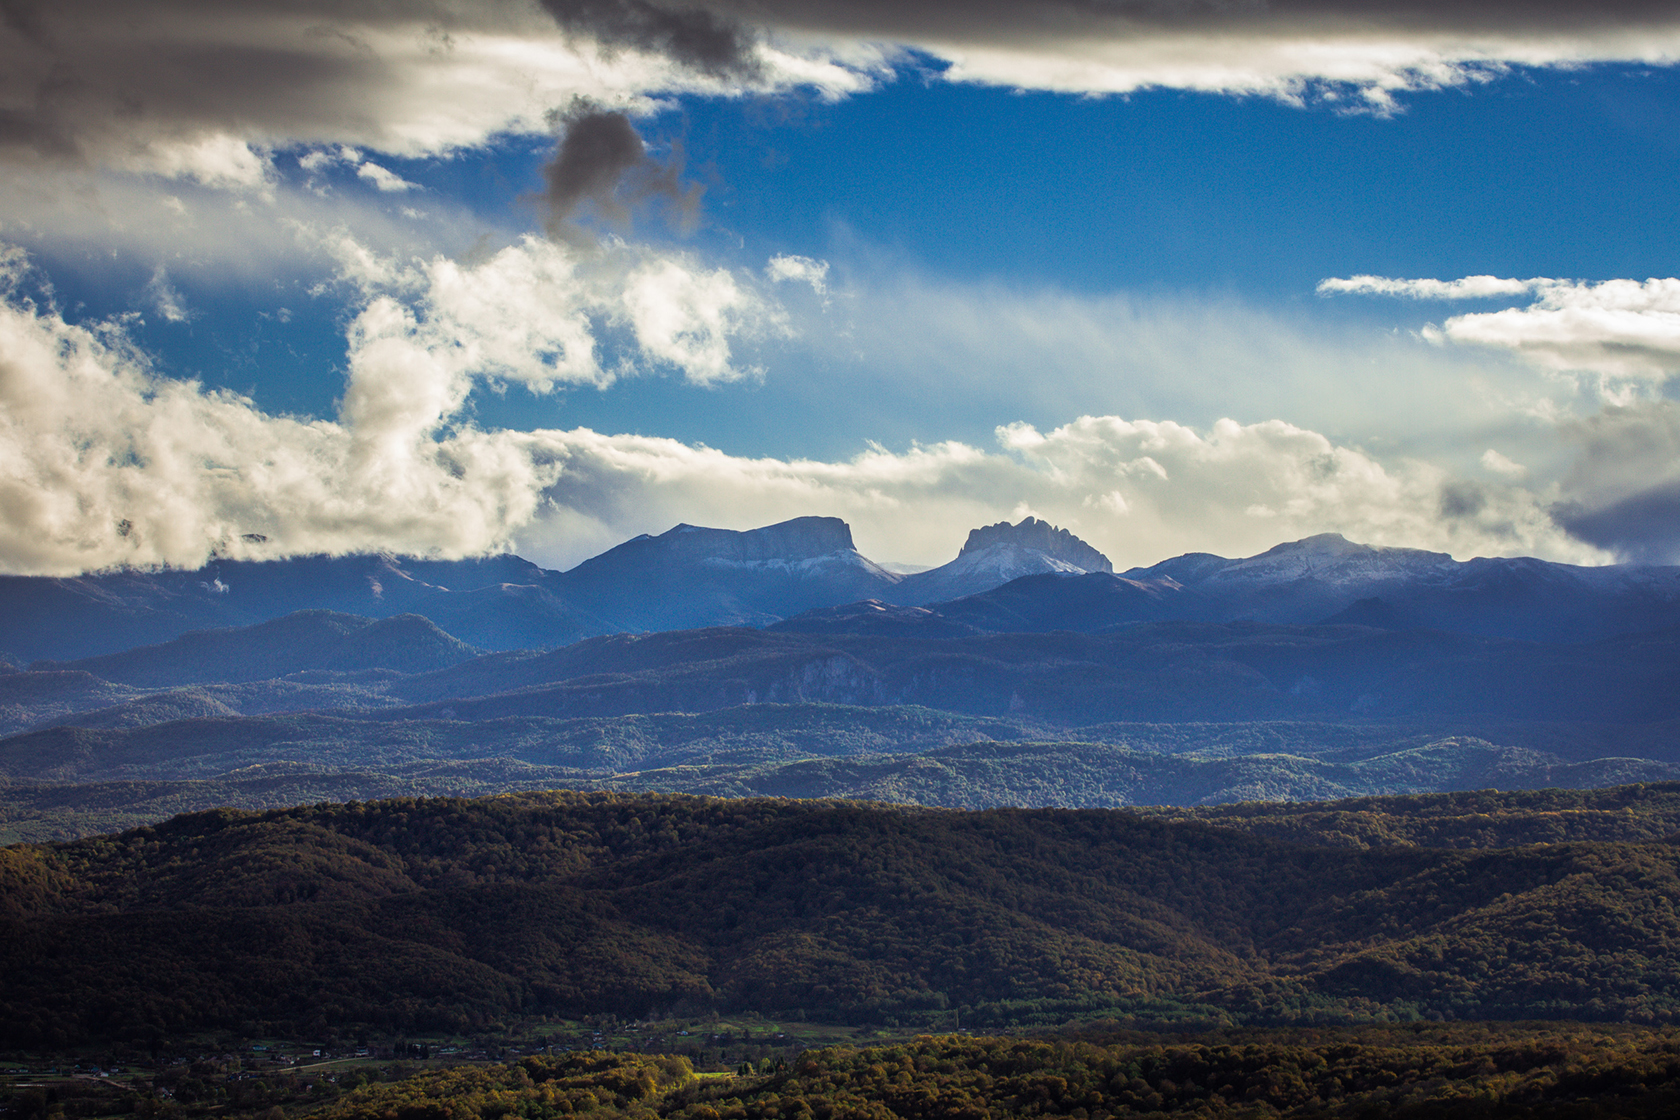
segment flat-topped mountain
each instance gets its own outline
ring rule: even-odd
[[[641,535],[585,562],[558,577],[557,582],[568,599],[626,631],[676,629],[712,625],[764,625],[806,610],[888,595],[900,578],[863,557],[855,548],[848,525],[838,517],[805,517],[750,531],[719,530],[682,524],[658,536]]]

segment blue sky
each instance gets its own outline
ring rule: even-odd
[[[135,35],[100,0],[79,0],[8,28],[0,240],[12,248],[0,382],[0,569],[28,573],[368,548],[452,556],[510,547],[562,568],[631,535],[685,521],[742,528],[807,513],[846,516],[866,554],[885,560],[942,562],[974,525],[1033,513],[1069,527],[1126,566],[1194,549],[1240,555],[1315,532],[1469,554],[1533,554],[1585,563],[1680,561],[1680,281],[1680,132],[1680,20],[1651,5],[1567,20],[1416,4],[1384,23],[1355,5],[1295,4],[1234,23],[1210,9],[1159,24],[1123,5],[915,6],[637,3],[295,5],[230,14],[187,0],[147,0]],[[61,95],[50,72],[87,78]]]

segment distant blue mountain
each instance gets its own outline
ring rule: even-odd
[[[618,629],[567,603],[554,592],[554,574],[512,555],[448,562],[401,559],[381,554],[337,557],[312,556],[272,562],[213,561],[200,570],[121,571],[70,578],[0,577],[0,652],[25,663],[41,659],[68,661],[169,641],[191,631],[248,625],[315,608],[376,619],[417,613],[472,645],[487,648],[558,645]]]
[[[411,613],[375,620],[323,610],[305,610],[246,627],[234,627],[190,632],[168,642],[65,663],[38,662],[31,668],[40,671],[83,671],[112,683],[144,688],[170,688],[189,684],[253,682],[309,671],[348,673],[379,669],[409,674],[436,671],[473,659],[479,651],[439,629],[431,620]]]
[[[0,662],[71,661],[170,641],[188,632],[260,623],[302,610],[326,610],[376,619],[418,614],[470,645],[490,650],[551,648],[605,634],[743,625],[806,632],[951,637],[973,632],[1103,632],[1147,621],[1345,623],[1394,630],[1431,629],[1500,638],[1572,643],[1680,625],[1680,568],[1643,566],[1579,567],[1524,558],[1457,561],[1444,554],[1355,544],[1335,535],[1312,537],[1239,560],[1193,553],[1115,575],[1105,556],[1070,534],[1033,518],[976,529],[952,563],[908,576],[889,571],[858,553],[847,525],[837,518],[805,517],[745,532],[680,525],[660,535],[634,538],[563,573],[508,555],[450,562],[364,554],[259,562],[216,561],[196,571],[119,571],[72,578],[0,577]]]

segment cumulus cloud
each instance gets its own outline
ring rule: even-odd
[[[263,414],[243,397],[157,376],[116,329],[74,326],[16,293],[23,261],[13,252],[6,260],[7,299],[0,306],[0,566],[11,572],[65,574],[120,564],[197,565],[214,549],[229,555],[265,555],[264,548],[298,551],[384,548],[458,556],[494,547],[533,514],[541,488],[554,480],[554,469],[520,447],[517,440],[464,427],[450,432],[411,430],[406,441],[341,422],[300,420]],[[267,536],[269,545],[254,543],[246,534]]]
[[[685,521],[745,527],[818,511],[852,519],[865,550],[893,560],[947,560],[969,528],[1026,510],[1070,527],[1126,565],[1198,548],[1238,555],[1310,533],[1338,530],[1358,539],[1471,553],[1527,553],[1574,559],[1602,558],[1603,552],[1560,531],[1547,512],[1549,497],[1511,483],[1477,484],[1416,460],[1386,462],[1293,424],[1221,422],[1200,430],[1176,423],[1091,416],[1046,431],[1022,422],[999,428],[990,448],[952,441],[895,451],[875,446],[845,460],[750,458],[667,439],[590,431],[485,431],[471,422],[467,395],[486,379],[545,387],[604,384],[624,371],[603,361],[590,324],[597,318],[621,320],[635,361],[668,364],[699,383],[720,377],[732,329],[749,329],[758,298],[743,280],[635,251],[615,266],[547,241],[529,239],[473,265],[439,259],[406,265],[338,246],[363,304],[348,333],[348,380],[337,417],[311,420],[265,414],[246,398],[155,374],[115,325],[76,326],[22,294],[27,264],[16,250],[6,254],[0,320],[0,567],[13,572],[66,573],[119,564],[198,564],[212,551],[250,557],[374,549],[457,557],[516,544],[542,561],[565,566],[631,535]]]
[[[378,255],[341,230],[323,243],[339,259],[342,275],[360,289],[367,303],[350,328],[352,387],[344,402],[349,413],[359,408],[358,385],[365,382],[373,393],[388,385],[428,384],[428,414],[441,418],[459,410],[476,377],[519,383],[540,394],[566,384],[602,387],[635,368],[637,357],[648,367],[671,369],[695,384],[712,384],[754,375],[757,370],[737,364],[730,344],[733,336],[781,329],[780,310],[725,269],[708,269],[685,255],[660,253],[613,240],[600,252],[582,253],[565,244],[527,237],[475,264],[439,256],[410,264]],[[628,332],[634,351],[606,364],[597,348],[596,319]],[[392,376],[356,377],[359,364],[377,361],[390,367]]]
[[[456,557],[498,549],[532,518],[558,474],[562,446],[540,433],[480,430],[464,409],[473,386],[484,381],[517,382],[541,393],[560,385],[603,385],[640,365],[663,365],[701,383],[743,375],[732,363],[726,332],[750,329],[774,312],[728,276],[626,247],[582,263],[567,247],[531,238],[471,266],[441,258],[410,264],[395,264],[342,237],[335,247],[364,304],[348,330],[348,378],[337,418],[319,421],[269,415],[241,396],[157,375],[116,324],[77,326],[23,294],[28,262],[11,248],[0,262],[0,570],[60,574],[116,565],[197,565],[210,554],[260,557],[320,551],[385,550]],[[629,341],[611,369],[598,354],[592,323],[596,317],[619,324]]]
[[[1597,283],[1554,279],[1505,280],[1485,275],[1457,280],[1394,280],[1368,276],[1323,281],[1320,292],[1394,295],[1425,299],[1458,299],[1531,294],[1533,300],[1525,306],[1457,315],[1426,331],[1439,339],[1512,351],[1536,365],[1556,371],[1587,371],[1610,378],[1660,383],[1680,372],[1680,279],[1612,280]]]

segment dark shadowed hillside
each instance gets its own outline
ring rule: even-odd
[[[1355,1018],[1384,1010],[1472,1017],[1668,1018],[1676,1014],[1679,858],[1670,843],[1571,843],[1483,850],[1329,847],[1271,840],[1248,832],[1110,811],[929,811],[844,803],[528,794],[477,801],[390,801],[250,814],[227,811],[193,815],[119,836],[0,851],[0,1029],[11,1044],[228,1027],[252,1034],[364,1023],[381,1030],[459,1029],[521,1012],[638,1014],[679,1004],[871,1023],[961,1008],[966,1023],[1120,1011],[1268,1021]]]
[[[352,672],[384,668],[407,674],[438,670],[474,658],[478,651],[441,630],[428,619],[412,613],[376,620],[321,610],[306,610],[248,627],[193,632],[166,643],[68,663],[36,663],[34,670],[82,670],[108,681],[138,687],[166,688],[197,683],[234,683],[265,680],[305,671]]]

